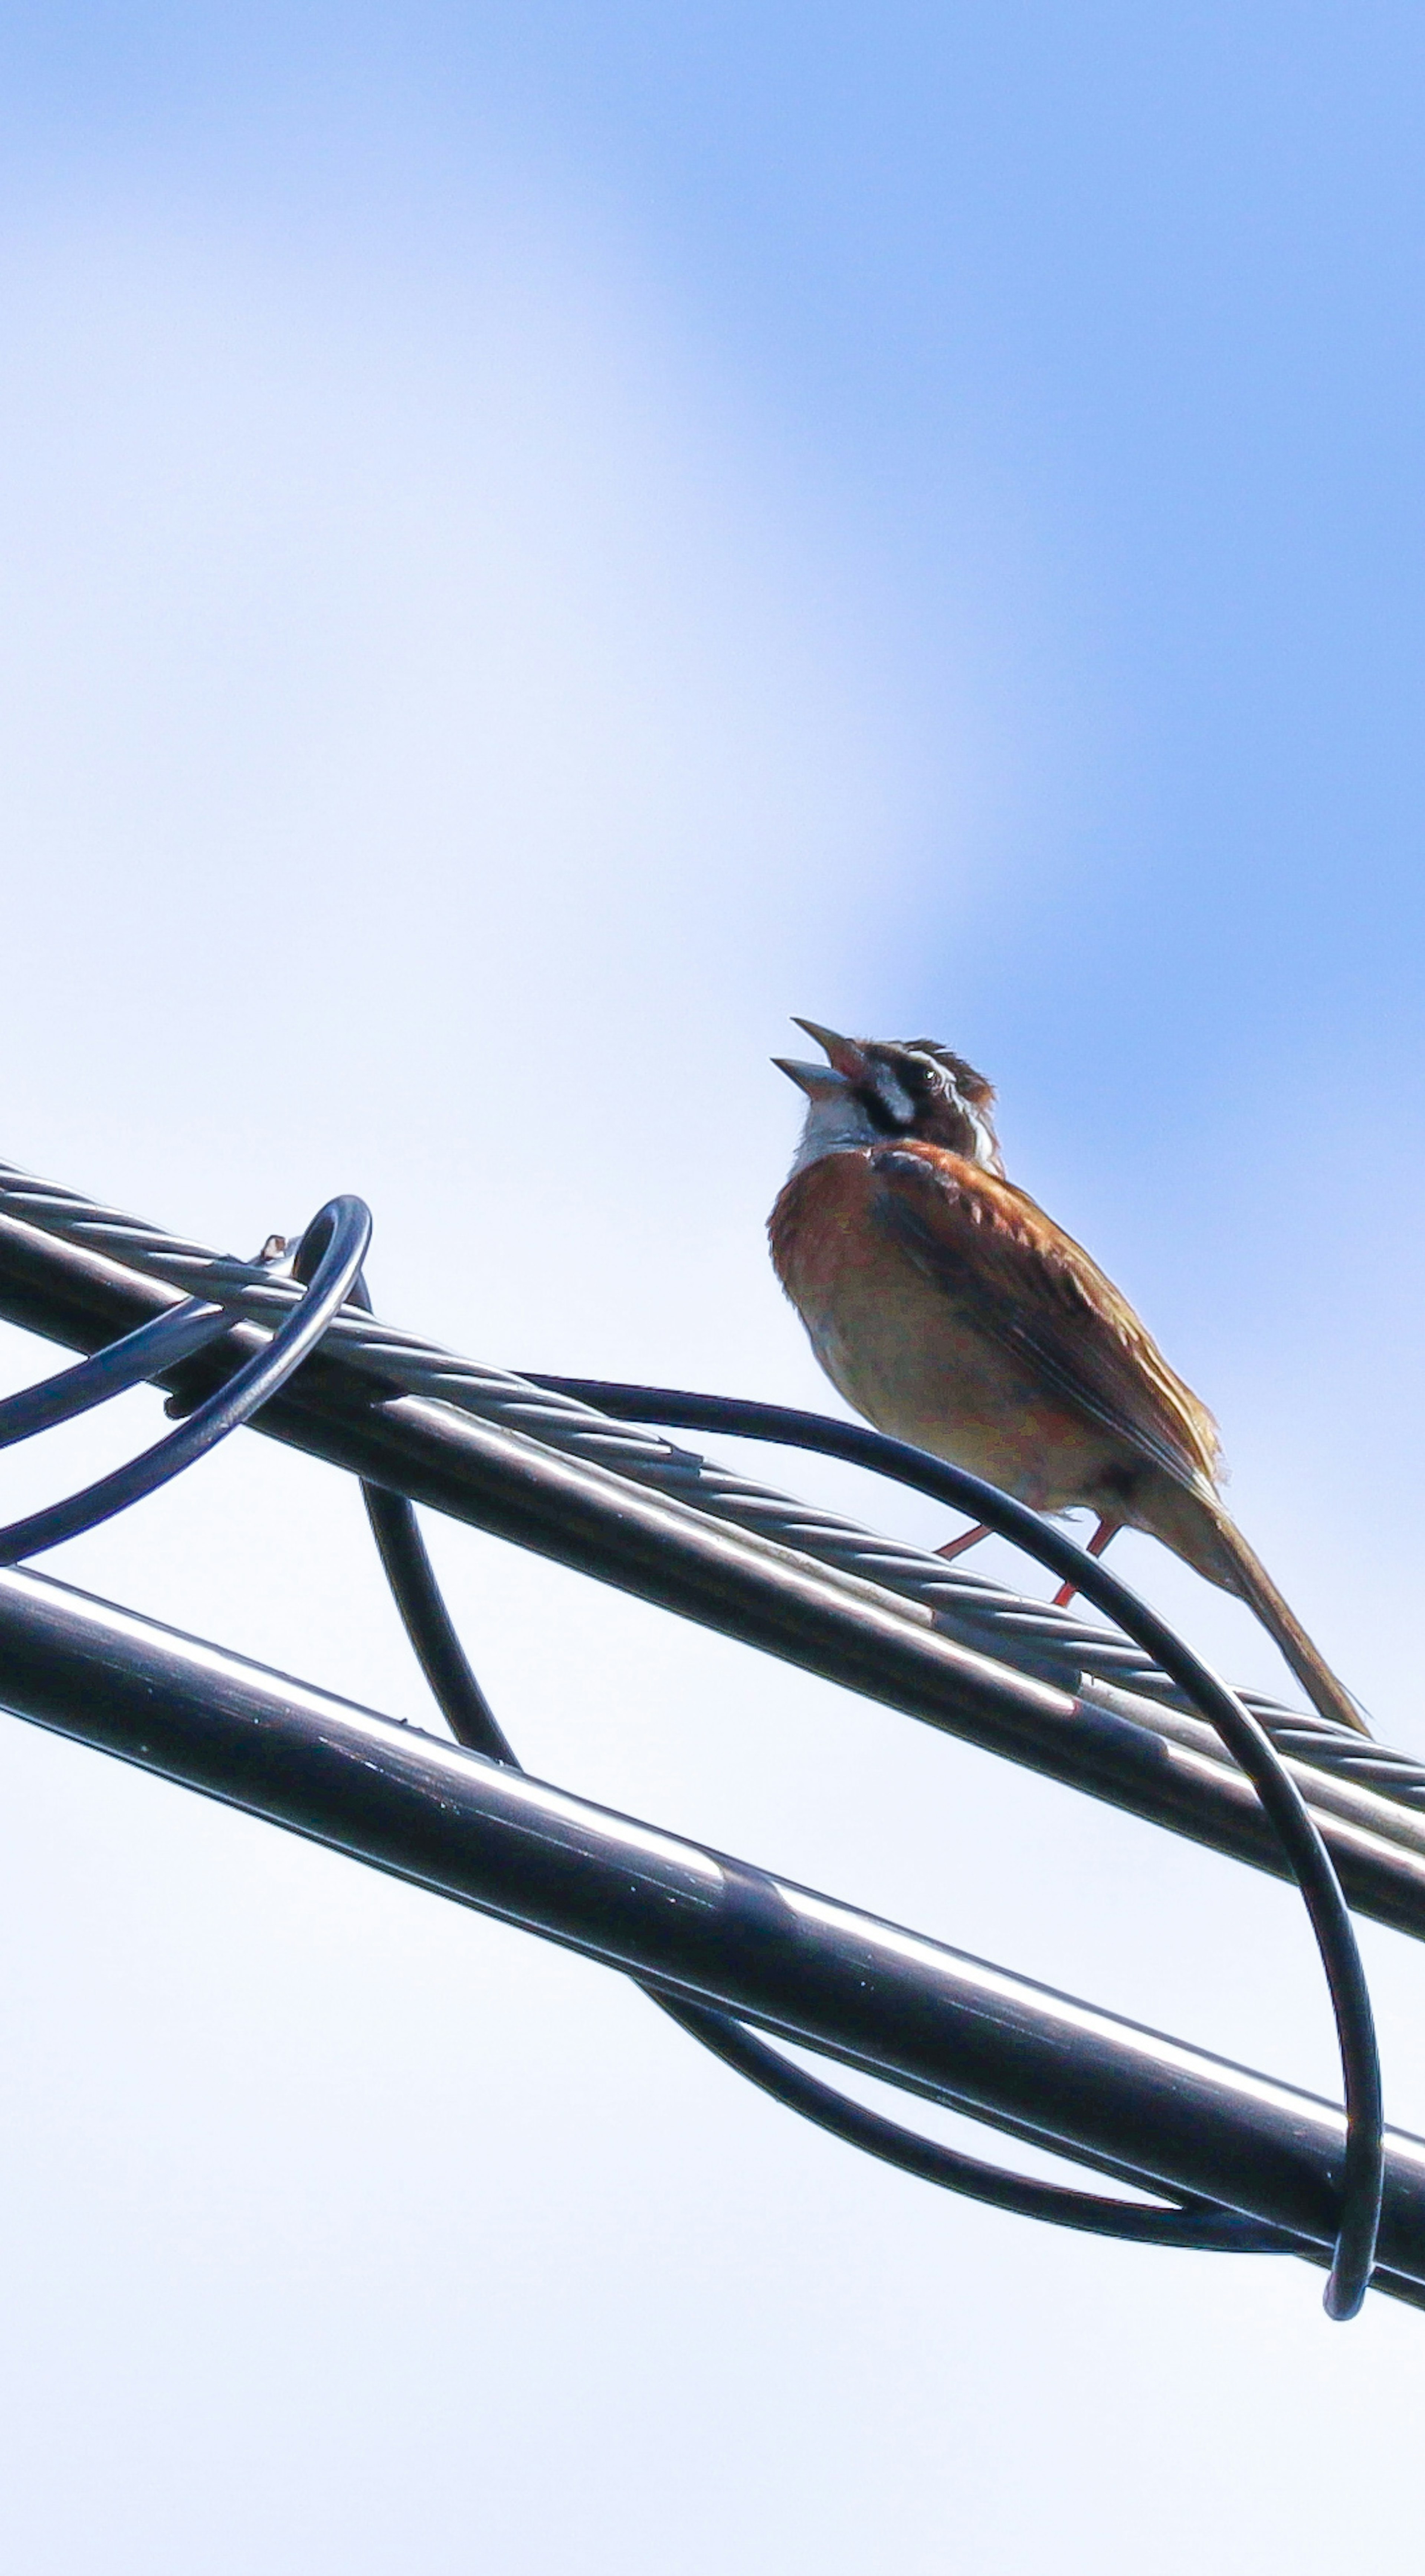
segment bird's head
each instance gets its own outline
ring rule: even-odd
[[[825,1066],[779,1058],[773,1060],[806,1094],[809,1106],[796,1169],[834,1152],[855,1150],[898,1138],[936,1144],[1001,1175],[1003,1168],[993,1120],[994,1087],[963,1058],[933,1040],[887,1041],[853,1040],[805,1019],[795,1020],[826,1052]]]

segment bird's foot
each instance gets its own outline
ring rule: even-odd
[[[934,1552],[945,1561],[951,1561],[981,1542],[985,1538],[993,1534],[987,1524],[978,1524]]]
[[[1100,1557],[1123,1523],[1109,1518],[1101,1518],[1094,1534],[1087,1544],[1087,1553],[1094,1558]],[[1053,1606],[1067,1609],[1076,1597],[1078,1587],[1072,1579],[1062,1585],[1054,1597]]]

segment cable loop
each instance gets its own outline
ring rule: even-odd
[[[1262,1724],[1162,1618],[1086,1550],[1028,1508],[974,1475],[884,1434],[805,1411],[745,1400],[599,1381],[560,1379],[549,1383],[617,1415],[625,1402],[641,1418],[796,1446],[867,1467],[971,1515],[1069,1581],[1153,1657],[1190,1698],[1250,1778],[1282,1845],[1307,1908],[1329,1987],[1342,2065],[1347,2127],[1338,2235],[1323,2300],[1329,2316],[1342,2321],[1358,2313],[1370,2282],[1384,2188],[1383,2097],[1374,2019],[1359,1949],[1335,1869],[1301,1794]]]
[[[1281,2254],[1299,2250],[1293,2237],[1212,2203],[1183,2201],[1176,2206],[1139,2205],[1054,2185],[976,2159],[897,2124],[822,2082],[725,2013],[645,1985],[642,1991],[688,2034],[773,2098],[846,2142],[916,2177],[1019,2215],[1123,2240],[1185,2249]],[[363,1481],[364,1502],[396,1606],[433,1695],[458,1743],[512,1768],[522,1767],[483,1694],[456,1635],[420,1532],[414,1505],[404,1496]],[[368,1305],[364,1281],[354,1291],[354,1303]]]
[[[370,1212],[358,1197],[343,1196],[326,1204],[303,1237],[303,1253],[310,1245],[313,1265],[304,1293],[264,1350],[245,1364],[179,1426],[136,1459],[79,1492],[0,1531],[0,1565],[14,1565],[93,1528],[160,1488],[257,1412],[308,1357],[357,1278],[373,1229]],[[117,1383],[103,1387],[95,1402],[133,1380],[125,1375],[138,1335],[109,1349]],[[180,1308],[148,1329],[159,1340],[162,1327],[182,1324],[190,1337],[198,1321],[190,1309]],[[53,1398],[57,1380],[33,1394]],[[221,1318],[201,1336],[210,1340],[226,1319]],[[85,1410],[87,1389],[70,1411]]]

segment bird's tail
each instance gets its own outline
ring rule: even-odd
[[[1217,1497],[1179,1490],[1160,1523],[1155,1513],[1155,1532],[1208,1579],[1244,1600],[1272,1637],[1318,1714],[1368,1736],[1371,1730],[1356,1703],[1328,1665]]]

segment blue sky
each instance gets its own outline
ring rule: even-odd
[[[677,11],[153,11],[10,13],[11,194],[137,201],[291,240],[323,229],[391,256],[452,259],[490,197],[561,206],[615,251],[713,357],[826,505],[852,511],[932,704],[947,627],[996,635],[1001,683],[1050,699],[1082,689],[1111,745],[1052,851],[1063,905],[1043,930],[1057,961],[1077,934],[1076,981],[1128,939],[1159,936],[1200,984],[1195,1029],[1219,1049],[1266,1007],[1279,1043],[1408,1011],[1415,879],[1409,785],[1416,662],[1420,30],[1411,12],[1252,8],[1227,10]],[[1041,710],[1017,763],[1068,764]]]
[[[0,14],[0,808],[9,898],[3,1156],[226,1246],[293,1229],[338,1187],[371,1199],[377,1305],[491,1361],[603,1369],[830,1403],[765,1265],[760,1223],[792,1148],[795,1103],[768,1065],[792,1014],[955,1042],[1000,1082],[1009,1168],[1099,1253],[1221,1416],[1244,1528],[1390,1737],[1418,1747],[1414,1633],[1421,1125],[1421,26],[1414,12],[1220,8],[9,10]],[[766,2110],[595,1973],[16,1728],[0,1740],[11,2291],[8,2486],[30,2558],[112,2569],[659,2566],[975,2568],[1190,2567],[1275,2547],[1305,2571],[1401,2536],[1420,2375],[1418,2320],[1381,2308],[1332,2333],[1305,2272],[1077,2245],[921,2194]],[[1228,2053],[1328,2086],[1331,2041],[1304,1926],[1277,1889],[480,1541],[431,1535],[494,1702],[533,1768]],[[49,1569],[394,1713],[424,1710],[345,1487],[249,1440]],[[145,1394],[6,1467],[5,1518],[152,1435],[157,1408]],[[1277,1677],[1244,1615],[1136,1541],[1121,1562],[1237,1676]],[[1372,1935],[1392,2116],[1425,2128],[1416,1960]],[[824,1490],[935,1537],[929,1521],[828,1474]],[[6,1383],[40,1374],[46,1355],[7,1333]]]
[[[1206,1048],[1232,1081],[1237,1048],[1351,1046],[1411,1027],[1418,595],[1419,29],[1407,11],[1201,10],[760,11],[529,10],[9,12],[10,206],[122,204],[310,252],[319,236],[393,263],[454,265],[489,207],[568,216],[692,337],[822,509],[850,517],[893,628],[898,677],[918,680],[927,748],[947,721],[946,654],[971,629],[977,685],[1015,708],[1014,769],[1055,801],[1004,814],[996,857],[1032,867],[1041,898],[1029,956],[1015,922],[1016,986],[1032,1027],[1065,981],[1124,1032],[1141,1100],[1144,1003],[1169,1101]],[[1150,977],[1122,978],[1124,948],[1181,975],[1193,997],[1173,1040]],[[940,907],[926,975],[931,1003],[956,952],[954,903]],[[945,862],[928,817],[924,863]]]

